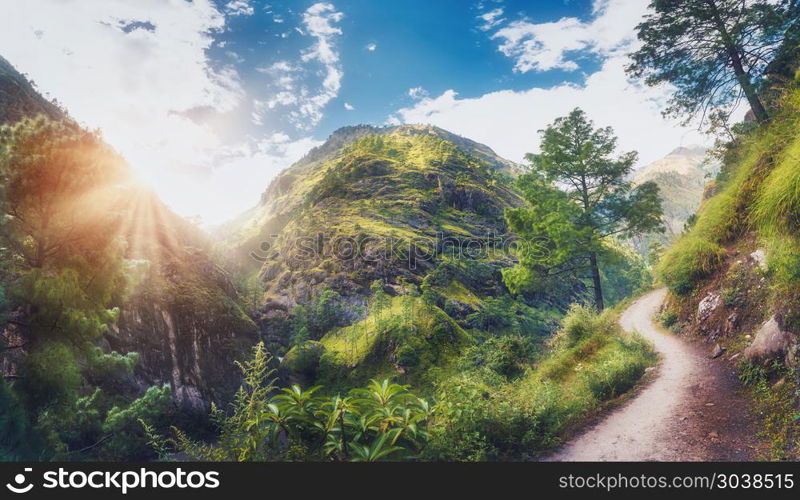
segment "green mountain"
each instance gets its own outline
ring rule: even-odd
[[[217,242],[165,207],[154,194],[133,183],[128,165],[98,137],[84,131],[41,99],[13,68],[3,67],[0,88],[15,96],[4,112],[10,123],[22,117],[21,131],[40,130],[52,144],[72,144],[59,152],[76,170],[67,190],[56,184],[50,192],[65,203],[58,220],[93,238],[64,246],[37,265],[24,264],[22,255],[4,260],[0,275],[14,297],[2,296],[3,344],[16,347],[0,352],[4,375],[16,382],[0,384],[0,399],[15,410],[15,425],[0,425],[0,455],[31,453],[4,444],[17,426],[27,428],[24,441],[56,458],[144,459],[154,455],[139,419],[163,435],[174,422],[218,402],[228,402],[243,376],[233,361],[241,361],[249,381],[264,379],[275,367],[280,385],[325,386],[318,392],[327,398],[366,385],[370,379],[398,381],[454,410],[437,414],[426,458],[460,460],[534,456],[556,443],[560,434],[613,397],[629,389],[652,361],[649,350],[640,340],[623,338],[611,312],[600,316],[572,304],[587,298],[582,279],[557,277],[515,297],[504,285],[502,271],[516,264],[519,241],[506,226],[505,209],[526,206],[514,182],[521,167],[496,155],[490,148],[433,126],[345,127],[273,179],[257,206],[218,230]],[[621,247],[603,275],[611,303],[621,299],[646,280],[644,266]],[[46,147],[31,168],[59,168]],[[277,359],[270,363],[260,346],[250,363],[247,354],[260,337]],[[24,117],[41,113],[65,121],[57,126]],[[189,447],[185,451],[227,452],[225,446]],[[195,421],[186,428],[197,436],[209,430]],[[300,457],[319,458],[321,450],[307,450]],[[26,240],[11,232],[2,235],[15,243]],[[230,426],[240,422],[233,407]],[[288,450],[265,450],[284,457]],[[87,455],[67,451],[90,448]]]
[[[659,187],[664,214],[663,218],[666,230],[664,234],[654,234],[637,237],[634,241],[636,248],[643,253],[647,253],[648,247],[653,241],[666,245],[683,232],[685,223],[699,208],[705,188],[719,170],[719,162],[709,157],[707,148],[700,146],[679,147],[663,158],[642,167],[635,172],[633,179],[634,183],[639,184],[653,180]]]
[[[24,117],[42,114],[54,119],[58,119],[67,116],[65,112],[58,107],[58,105],[42,97],[29,80],[17,72],[15,68],[4,58],[0,55],[0,124],[15,123]]]
[[[377,290],[390,296],[388,307],[401,315],[408,314],[410,322],[431,322],[447,330],[452,346],[433,346],[435,359],[469,340],[463,329],[469,327],[467,317],[479,311],[487,298],[508,296],[499,271],[513,264],[503,209],[525,204],[510,181],[518,166],[497,156],[491,149],[435,127],[407,125],[394,127],[344,127],[273,180],[258,206],[220,230],[228,247],[233,248],[242,268],[256,272],[257,318],[264,336],[280,351],[296,343],[290,337],[297,328],[295,309],[312,307],[324,296],[334,294],[343,314],[323,327],[313,327],[305,336],[326,346],[331,358],[338,356],[354,366],[364,360],[343,355],[348,342],[359,344],[357,357],[372,356],[379,366],[397,360],[405,345],[385,345],[376,337],[361,341],[356,330],[383,313],[371,310]],[[424,303],[417,297],[425,291],[435,299]],[[413,371],[396,364],[394,374]],[[349,325],[350,331],[333,331],[331,327]],[[400,313],[405,308],[419,307],[417,312]],[[417,350],[432,347],[419,343]]]

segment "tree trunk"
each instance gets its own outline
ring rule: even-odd
[[[768,115],[759,97],[743,67],[740,55],[736,47],[730,46],[728,50],[732,65],[738,81],[744,92],[753,113],[757,121],[761,123],[768,121]]]
[[[744,67],[739,49],[734,41],[731,37],[720,15],[719,10],[714,0],[708,0],[707,3],[711,9],[712,16],[727,51],[730,62],[740,86],[744,92],[753,113],[757,121],[761,123],[768,121],[769,117]]]
[[[604,309],[604,304],[602,292],[602,288],[600,275],[597,260],[597,256],[595,252],[590,252],[590,262],[592,274],[595,302],[598,313]]]

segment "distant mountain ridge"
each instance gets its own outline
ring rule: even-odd
[[[646,165],[635,171],[633,175],[633,183],[638,184],[649,181],[655,182],[660,187],[666,233],[657,237],[662,243],[666,243],[683,231],[684,224],[699,208],[705,186],[719,172],[719,162],[708,157],[708,148],[697,145],[677,148],[661,159]]]

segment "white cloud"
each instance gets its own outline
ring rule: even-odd
[[[89,0],[78,2],[56,2],[44,0],[32,0],[24,2],[4,1],[0,18],[0,52],[23,72],[31,76],[42,90],[57,98],[80,121],[91,127],[101,128],[105,138],[138,168],[155,178],[162,169],[207,165],[220,141],[210,128],[187,117],[184,112],[200,109],[210,109],[220,112],[230,111],[238,106],[244,95],[237,72],[231,67],[212,66],[205,52],[213,42],[212,35],[224,27],[225,17],[207,0],[188,2]]]
[[[377,44],[373,42],[374,43],[370,43],[365,47],[367,51],[374,52],[377,48]]]
[[[472,98],[459,98],[456,89],[448,90],[433,98],[420,87],[410,89],[408,95],[418,101],[388,117],[387,123],[430,123],[486,144],[503,156],[515,161],[522,161],[525,153],[538,151],[540,131],[556,118],[568,114],[575,106],[584,109],[598,126],[612,126],[618,136],[621,151],[640,151],[640,165],[662,157],[681,144],[707,143],[709,139],[694,130],[664,119],[661,114],[671,88],[650,88],[628,80],[624,68],[627,63],[627,53],[636,46],[635,28],[646,11],[648,0],[594,0],[591,20],[564,18],[556,21],[535,23],[528,18],[507,22],[500,7],[488,10],[479,17],[491,38],[501,42],[499,50],[514,61],[516,72],[543,71],[557,68],[571,70],[580,68],[573,55],[589,52],[599,57],[602,67],[579,84],[566,83],[550,88],[533,88],[521,91],[503,90]]]
[[[331,3],[320,2],[312,5],[302,15],[303,29],[295,28],[302,35],[314,38],[314,43],[301,53],[298,63],[282,61],[267,68],[256,68],[259,72],[270,74],[273,78],[272,85],[278,90],[273,97],[256,106],[254,120],[263,121],[263,114],[279,107],[286,108],[289,119],[298,130],[307,131],[317,125],[324,115],[324,109],[330,101],[338,96],[344,74],[336,44],[337,38],[343,31],[335,25],[344,17]],[[322,80],[317,88],[308,83],[317,74],[321,74]]]
[[[234,0],[229,2],[225,6],[225,13],[229,15],[234,16],[244,15],[249,16],[254,14],[254,8],[250,4],[248,0]]]
[[[428,97],[429,93],[422,87],[413,87],[408,90],[408,96],[416,100],[422,99]]]
[[[344,109],[350,111],[355,110],[355,107],[347,102],[345,102],[344,105]]]
[[[188,215],[200,214],[205,224],[212,225],[226,221],[255,205],[273,177],[306,154],[312,148],[322,143],[309,137],[292,140],[285,134],[277,133],[265,139],[252,143],[247,143],[228,151],[228,156],[219,167],[201,176],[179,172],[170,171],[164,180],[166,184],[177,186],[192,186],[192,190],[184,190],[178,193],[180,197],[173,204],[180,208],[180,213]]]
[[[461,99],[454,90],[449,90],[436,97],[426,97],[410,107],[399,110],[389,121],[408,123],[430,123],[486,144],[494,149],[500,155],[515,161],[522,161],[525,153],[538,151],[539,142],[538,131],[576,107],[583,108],[598,126],[612,126],[619,138],[619,146],[622,151],[636,150],[640,152],[640,163],[644,164],[660,158],[679,145],[709,142],[701,134],[666,120],[660,114],[669,89],[653,89],[629,82],[624,72],[626,57],[616,56],[606,60],[601,69],[588,77],[584,85],[565,84],[552,88],[534,88],[524,91],[503,90],[478,97]]]
[[[501,17],[504,12],[503,8],[496,8],[492,10],[477,16],[484,22],[478,27],[484,31],[488,31],[498,26],[503,23],[505,19]]]
[[[515,71],[522,72],[561,69],[570,71],[578,69],[578,64],[570,58],[571,54],[587,51],[604,57],[628,50],[635,39],[635,27],[647,10],[648,0],[593,0],[593,19],[587,22],[573,17],[567,17],[551,22],[535,23],[526,19],[514,21],[494,33],[491,38],[501,40],[500,51],[515,60]]]

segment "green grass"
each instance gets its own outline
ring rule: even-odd
[[[663,255],[657,268],[658,274],[671,291],[678,295],[685,295],[691,292],[698,281],[710,275],[722,265],[725,255],[724,249],[718,244],[693,233],[691,233],[676,240],[672,247]]]
[[[788,258],[785,252],[781,254],[780,249],[788,247],[785,238],[797,239],[797,224],[800,219],[800,140],[796,133],[800,120],[800,90],[792,90],[785,98],[782,110],[767,127],[752,132],[738,147],[738,158],[733,165],[725,165],[724,172],[729,172],[718,193],[701,206],[696,223],[689,232],[678,239],[662,258],[657,270],[659,276],[675,294],[684,295],[692,291],[697,283],[718,269],[724,256],[723,246],[750,230],[754,230],[763,237],[768,245],[776,247],[780,259]],[[796,268],[797,260],[789,259],[784,266],[784,274]]]
[[[575,307],[562,323],[562,328],[538,363],[531,365],[522,377],[507,383],[497,376],[481,371],[462,373],[439,383],[439,401],[428,452],[428,459],[471,460],[523,459],[539,456],[544,451],[560,443],[563,436],[609,402],[634,387],[647,367],[655,363],[656,357],[650,345],[640,337],[623,333],[617,323],[615,315],[609,311],[598,316],[585,308]]]
[[[462,303],[477,306],[481,304],[481,299],[479,298],[461,282],[457,280],[452,280],[448,285],[441,290],[442,295],[449,299],[452,299]]]
[[[796,378],[796,369],[788,369],[778,364],[768,367],[764,367],[742,362],[739,368],[739,376],[750,394],[755,406],[755,412],[762,418],[758,436],[768,447],[760,453],[759,459],[768,461],[797,460],[800,456],[800,413],[795,404],[796,398],[800,391]]]

